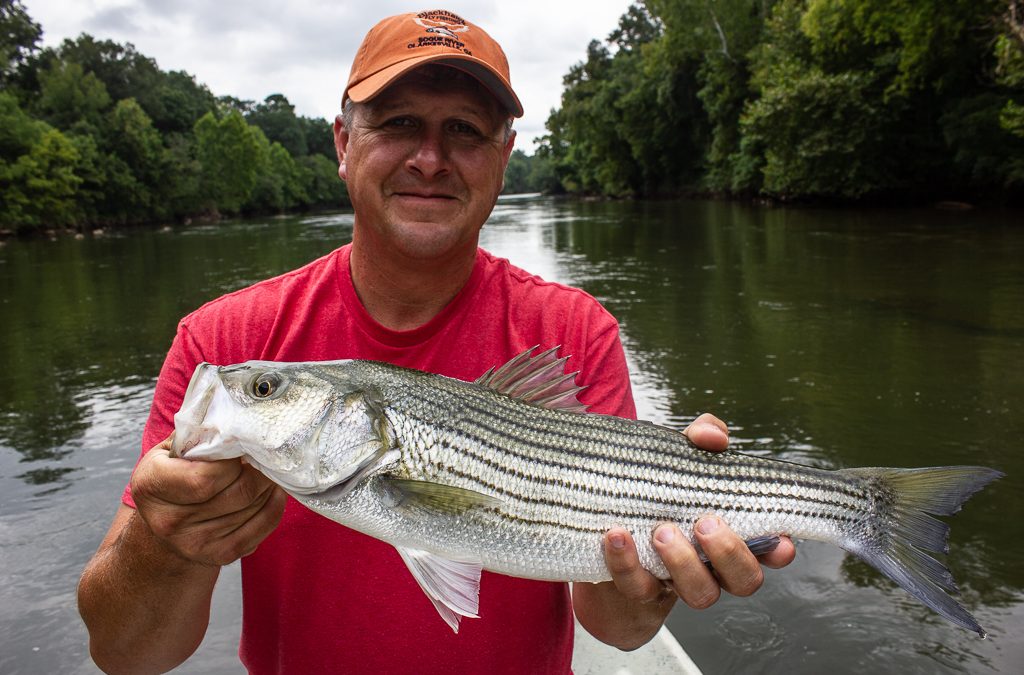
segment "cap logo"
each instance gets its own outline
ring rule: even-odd
[[[432,10],[419,13],[413,20],[418,25],[424,28],[427,35],[418,37],[415,42],[411,42],[406,45],[408,49],[439,46],[460,51],[472,57],[472,53],[459,38],[458,34],[470,30],[464,19],[451,12],[443,10]]]

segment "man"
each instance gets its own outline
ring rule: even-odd
[[[532,345],[562,345],[593,412],[635,416],[617,324],[593,298],[577,290],[542,281],[477,248],[479,231],[494,206],[514,140],[510,119],[522,113],[502,50],[482,29],[447,11],[392,16],[373,28],[358,51],[335,128],[340,177],[347,182],[355,213],[352,243],[298,270],[214,300],[182,320],[160,376],[143,440],[143,453],[110,530],[81,578],[79,601],[95,661],[107,671],[156,672],[172,668],[192,655],[206,631],[212,592],[220,566],[242,558],[244,612],[240,657],[250,672],[568,672],[571,663],[572,613],[599,639],[629,650],[652,638],[678,596],[694,607],[710,606],[724,589],[742,596],[755,591],[762,579],[759,563],[717,517],[702,519],[695,535],[717,571],[710,573],[676,525],[664,525],[651,535],[673,578],[667,586],[640,568],[632,537],[620,528],[606,534],[605,551],[614,582],[575,585],[570,603],[567,585],[483,574],[479,618],[465,621],[455,636],[424,597],[392,548],[311,513],[242,461],[194,462],[168,457],[168,436],[194,366],[202,360],[223,364],[255,359],[293,361],[367,357],[470,380]],[[728,441],[724,424],[707,415],[687,430],[694,442],[710,450],[723,450]],[[788,540],[764,561],[778,567],[793,558]]]

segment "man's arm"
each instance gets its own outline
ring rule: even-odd
[[[734,595],[747,596],[755,592],[763,582],[761,564],[775,568],[789,564],[796,554],[792,541],[784,537],[774,552],[755,558],[743,542],[720,518],[713,516],[699,520],[693,533],[715,569],[714,574],[701,562],[688,538],[673,524],[662,525],[653,534],[655,548],[664,562],[672,578],[671,586],[667,586],[641,567],[635,545],[628,532],[619,528],[608,531],[604,539],[605,559],[614,580],[597,584],[578,583],[573,585],[573,605],[576,616],[585,629],[599,640],[626,650],[638,648],[650,640],[658,631],[679,596],[693,608],[704,609],[718,601],[722,588]],[[710,451],[723,451],[729,442],[725,424],[710,415],[703,415],[684,431],[697,446]]]
[[[196,650],[206,632],[213,589],[221,566],[250,553],[276,527],[284,510],[285,494],[257,471],[239,460],[196,462],[169,457],[169,439],[147,453],[136,468],[131,484],[136,510],[122,503],[103,542],[84,570],[78,589],[79,609],[89,631],[91,654],[97,665],[106,672],[164,672],[180,664]]]

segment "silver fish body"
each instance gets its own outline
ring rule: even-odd
[[[532,358],[526,354],[471,383],[366,360],[295,364],[256,362],[218,368],[205,364],[198,367],[176,422],[175,451],[193,460],[243,455],[304,505],[335,521],[394,545],[443,617],[457,630],[459,616],[475,616],[480,569],[533,579],[600,582],[610,578],[602,553],[602,534],[615,525],[633,533],[643,566],[662,579],[669,575],[651,543],[651,533],[659,523],[674,522],[687,532],[702,515],[717,514],[754,547],[782,534],[832,543],[866,560],[945,617],[984,636],[975,619],[946,593],[956,589],[951,574],[926,551],[946,552],[947,525],[925,514],[948,515],[1000,473],[983,467],[826,470],[730,452],[714,454],[696,449],[681,432],[648,423],[579,412],[571,377],[562,374],[563,361],[550,350]]]

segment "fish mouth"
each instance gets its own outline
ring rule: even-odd
[[[217,374],[218,368],[204,361],[195,369],[187,387],[180,409],[174,416],[174,430],[171,452],[171,457],[183,457],[190,451],[198,446],[208,446],[214,442],[217,430],[203,424],[217,388],[218,379]]]

